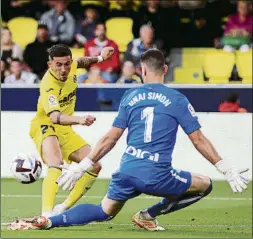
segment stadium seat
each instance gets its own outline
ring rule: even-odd
[[[72,53],[72,58],[74,59],[79,57],[83,57],[85,54],[85,49],[83,48],[70,48]],[[79,75],[87,73],[87,70],[82,68],[78,68],[80,69],[77,69],[77,75]]]
[[[229,83],[229,79],[231,75],[233,67],[235,63],[235,56],[233,53],[229,52],[225,52],[222,50],[212,50],[214,51],[209,51],[205,53],[204,60],[204,70],[206,75],[209,79],[209,83],[218,84],[220,84]]]
[[[98,1],[90,0],[81,0],[81,5],[83,6],[88,5],[92,5],[103,6],[106,4],[102,1]]]
[[[36,37],[37,27],[37,22],[36,20],[32,18],[21,17],[17,17],[12,19],[8,22],[8,28],[9,28],[11,32],[13,37],[13,41],[18,44],[23,48],[25,48],[27,44],[28,44],[34,41]]]
[[[174,71],[174,83],[177,84],[205,84],[206,82],[204,81],[203,72],[201,68],[182,68],[176,67]]]
[[[243,78],[242,81],[242,83],[247,84],[252,84],[252,50],[251,50],[247,52],[243,52],[237,51],[236,56],[236,64],[239,76]]]
[[[207,53],[205,52],[211,51],[214,49],[212,48],[182,48],[182,66],[188,68],[196,68],[201,67],[203,66],[204,56]]]
[[[85,54],[85,49],[83,48],[70,48],[70,49],[72,53],[72,58],[75,59],[73,58],[83,57]]]
[[[127,44],[133,39],[132,29],[133,21],[131,18],[119,17],[120,18],[116,17],[118,18],[113,18],[109,19],[106,21],[107,35],[108,38],[111,39],[117,43],[115,44],[118,44],[120,53],[121,52],[125,52],[127,48]]]

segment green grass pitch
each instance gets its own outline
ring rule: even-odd
[[[23,185],[11,179],[2,179],[1,204],[1,238],[177,238],[252,238],[252,183],[249,184],[248,190],[241,194],[233,194],[229,186],[226,182],[214,182],[214,190],[208,197],[195,204],[180,211],[167,215],[160,216],[159,221],[166,229],[166,231],[160,232],[149,232],[138,228],[131,223],[131,216],[140,209],[143,209],[159,201],[159,198],[146,197],[142,195],[135,199],[129,201],[115,219],[111,221],[100,223],[95,223],[79,227],[58,228],[46,231],[6,231],[6,223],[11,221],[18,217],[31,217],[40,213],[41,201],[41,180],[30,185]],[[97,180],[93,187],[79,203],[99,203],[107,190],[108,180]],[[65,198],[66,193],[59,191],[57,199],[57,203],[61,202]]]

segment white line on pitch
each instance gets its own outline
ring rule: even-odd
[[[20,195],[18,194],[1,194],[1,197],[12,198],[40,198],[41,196],[42,195],[31,194],[33,195],[27,194]],[[231,200],[236,200],[243,201],[248,200],[252,201],[252,198],[236,198],[230,197],[232,198],[226,197],[206,197],[208,198],[204,198],[204,200],[222,200],[226,201]],[[143,196],[139,197],[134,198],[136,199],[142,200],[145,199],[157,199],[160,197],[148,196]],[[95,198],[100,199],[104,197],[105,196],[84,196],[84,198]],[[57,195],[58,198],[64,198],[68,195]]]
[[[252,225],[248,225],[240,224],[236,225],[222,224],[167,224],[163,226],[170,227],[217,227],[224,228],[222,227],[239,228],[252,228]],[[93,225],[99,224],[102,225],[107,225],[124,226],[134,226],[134,224],[126,223],[121,223],[103,222],[95,222],[93,223],[89,223]],[[9,224],[7,223],[1,223],[1,226],[5,226]]]

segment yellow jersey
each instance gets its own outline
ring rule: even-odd
[[[51,69],[47,71],[42,79],[40,86],[40,96],[38,100],[37,108],[37,112],[34,120],[45,123],[52,123],[48,117],[49,113],[55,111],[59,111],[68,115],[73,115],[76,101],[76,93],[78,84],[77,75],[77,62],[74,60],[71,66],[71,69],[67,79],[65,82],[58,80]]]

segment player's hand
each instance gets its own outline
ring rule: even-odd
[[[223,160],[219,160],[215,165],[218,170],[222,173],[223,173],[231,188],[234,193],[235,193],[239,192],[240,194],[243,190],[247,189],[247,185],[249,181],[247,177],[242,175],[244,173],[248,171],[250,169],[243,169],[239,170],[235,167],[230,165],[227,161]]]
[[[73,164],[73,162],[70,166],[62,165],[61,167],[62,169],[66,169],[66,171],[62,173],[62,174],[56,181],[59,187],[63,187],[61,188],[65,191],[66,190],[71,191],[74,187],[76,182],[82,177],[85,172],[81,170],[78,164]]]
[[[226,179],[230,185],[231,188],[234,193],[240,193],[244,190],[247,189],[247,185],[249,182],[248,178],[247,177],[242,175],[243,173],[248,171],[250,169],[246,169],[238,170],[237,168],[233,167],[229,169],[224,175]]]
[[[104,60],[105,60],[112,56],[114,52],[114,48],[112,47],[104,47],[102,50],[101,55],[103,59]]]
[[[88,116],[84,116],[79,118],[79,122],[77,122],[81,125],[84,125],[89,126],[93,124],[96,120],[96,117],[89,115]]]

